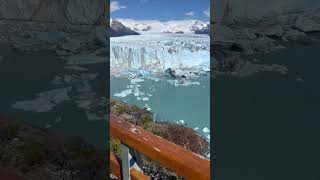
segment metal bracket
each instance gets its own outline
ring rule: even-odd
[[[130,180],[130,167],[129,152],[129,148],[123,144],[121,144],[121,150],[122,150],[121,154],[122,170],[122,174],[123,180]]]

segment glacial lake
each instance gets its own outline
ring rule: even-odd
[[[18,121],[22,121],[34,127],[45,129],[49,132],[60,137],[81,137],[91,144],[100,149],[107,149],[105,140],[108,133],[106,127],[107,120],[89,121],[84,110],[78,107],[76,103],[73,99],[59,103],[52,110],[45,112],[26,111],[22,109],[13,108],[14,104],[19,101],[23,101],[35,99],[38,93],[49,91],[53,89],[68,87],[65,85],[53,85],[52,80],[57,76],[63,76],[71,73],[64,68],[64,62],[52,53],[46,52],[27,53],[18,51],[1,43],[0,48],[1,63],[0,61],[0,80],[1,84],[0,91],[0,117],[12,119]],[[106,97],[108,78],[106,77],[105,64],[97,64],[83,66],[88,69],[88,73],[98,73],[99,75],[94,81],[90,82],[91,92],[95,93],[97,97]],[[72,74],[79,74],[77,71]]]
[[[217,171],[217,179],[244,179],[248,180],[289,179],[293,180],[297,179],[319,179],[320,175],[319,171],[320,151],[319,136],[320,138],[320,88],[319,79],[320,55],[319,53],[320,47],[319,43],[307,46],[297,45],[288,49],[258,56],[262,63],[274,64],[280,64],[285,65],[288,69],[288,74],[284,75],[276,72],[260,73],[244,78],[228,77],[218,77],[214,82],[213,90],[214,106],[213,118],[215,135],[217,140],[215,144],[218,164]]]
[[[163,78],[158,81],[144,79],[137,82],[133,82],[125,78],[112,78],[110,82],[110,96],[116,99],[129,104],[134,104],[142,108],[144,107],[149,108],[154,115],[156,122],[164,121],[183,124],[195,130],[209,141],[210,141],[210,78],[208,74],[192,80],[192,82],[196,82],[198,83],[187,86],[175,86],[169,83],[167,78]]]

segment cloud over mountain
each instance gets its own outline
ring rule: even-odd
[[[126,8],[126,6],[124,6],[120,5],[118,1],[111,1],[110,6],[110,11],[111,13],[119,10],[122,9]]]

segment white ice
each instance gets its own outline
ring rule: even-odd
[[[113,37],[111,38],[110,49],[110,57],[111,75],[115,74],[118,75],[125,72],[136,73],[143,77],[146,77],[159,72],[164,72],[165,69],[171,68],[176,69],[180,74],[187,70],[196,72],[201,71],[208,71],[210,68],[210,40],[208,36],[202,35],[185,35],[141,35],[135,36]]]

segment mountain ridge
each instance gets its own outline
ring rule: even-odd
[[[121,18],[117,19],[111,19],[110,22],[113,21],[117,21],[119,22],[126,27],[133,31],[137,32],[141,34],[146,33],[168,33],[189,34],[209,34],[209,22],[205,22],[198,20],[173,20],[169,21],[147,20],[142,20],[124,19]]]

